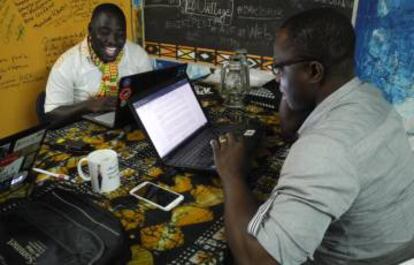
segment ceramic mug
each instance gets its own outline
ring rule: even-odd
[[[118,157],[116,152],[112,150],[108,149],[101,149],[89,153],[87,157],[83,158],[78,162],[77,167],[79,176],[86,181],[91,181],[93,191],[98,192],[108,192],[112,191],[116,189],[120,186],[120,178],[118,161]],[[85,174],[82,169],[83,162],[87,162],[88,164],[89,175]]]

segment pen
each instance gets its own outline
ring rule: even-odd
[[[43,174],[60,179],[69,180],[70,180],[70,177],[68,175],[55,173],[38,168],[32,168],[35,172]]]

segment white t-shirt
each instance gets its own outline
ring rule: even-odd
[[[89,52],[86,37],[84,40],[64,53],[56,62],[50,72],[46,88],[45,112],[49,112],[60,106],[69,105],[83,101],[97,94],[100,86],[102,73],[91,60]],[[119,78],[129,75],[135,74],[152,70],[152,65],[151,60],[143,48],[134,43],[127,41],[124,47],[124,54],[118,66]]]

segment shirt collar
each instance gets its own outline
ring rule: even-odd
[[[342,86],[333,93],[326,98],[318,105],[316,107],[310,114],[299,129],[298,132],[299,135],[303,134],[307,129],[311,128],[319,121],[321,117],[327,113],[336,106],[338,105],[340,99],[362,84],[362,82],[359,78],[355,77],[349,81]]]
[[[80,50],[81,54],[87,58],[89,62],[92,62],[91,57],[89,51],[87,40],[87,37],[85,37],[82,41],[80,45]]]

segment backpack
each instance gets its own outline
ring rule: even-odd
[[[109,212],[99,207],[86,195],[70,189],[55,186],[28,198],[19,199],[15,208],[8,205],[3,205],[3,212],[0,212],[0,265],[25,264],[48,265],[53,264],[68,265],[101,264],[105,265],[124,264],[130,259],[131,255],[122,226],[118,219]],[[16,205],[15,200],[12,205]]]

